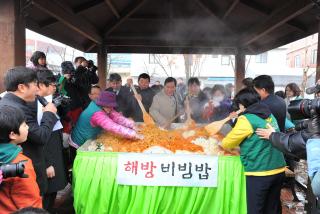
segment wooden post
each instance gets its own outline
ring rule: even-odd
[[[320,78],[320,17],[318,17],[318,41],[317,56],[316,74],[316,80],[315,78],[316,84],[317,82]]]
[[[103,91],[106,87],[106,82],[107,64],[107,57],[106,46],[102,44],[98,48],[98,71],[99,81],[99,85]]]
[[[21,5],[19,0],[1,0],[0,3],[0,48],[2,53],[0,55],[0,92],[4,92],[4,88],[3,79],[5,74],[8,69],[20,65],[25,66],[25,45],[25,21],[20,7]]]
[[[240,52],[238,52],[235,56],[235,91],[236,93],[241,89],[242,85],[242,81],[245,77],[245,57],[246,55]]]

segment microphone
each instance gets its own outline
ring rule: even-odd
[[[49,102],[43,97],[38,95],[36,95],[36,96],[38,100],[41,104],[43,107],[47,106]],[[59,119],[60,121],[60,117],[56,114],[55,114],[58,120]]]
[[[48,106],[48,102],[44,97],[37,95],[36,96],[38,100],[41,104],[44,108],[47,104]]]

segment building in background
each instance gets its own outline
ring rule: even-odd
[[[151,77],[151,85],[156,81],[162,82],[169,76],[186,78],[194,76],[200,79],[202,87],[211,87],[215,84],[221,84],[234,83],[234,68],[235,60],[234,56],[224,55],[210,55],[158,54],[108,54],[107,65],[107,73],[119,73],[125,82],[127,77],[132,76],[135,84],[140,73],[148,73]],[[276,86],[276,90],[283,89],[289,82],[294,82],[301,86],[308,87],[314,84],[315,80],[315,71],[317,52],[317,34],[310,36],[287,45],[258,55],[246,55],[246,77],[254,77],[264,74],[272,75]],[[51,39],[31,31],[27,30],[26,37],[26,60],[28,61],[34,51],[39,50],[44,52],[47,56],[47,62],[49,67],[56,72],[60,72],[60,66],[61,62],[66,60],[73,61],[76,56],[83,56],[87,59],[91,59],[97,65],[97,55],[92,53],[84,53]],[[307,77],[307,82],[303,82],[303,77]]]

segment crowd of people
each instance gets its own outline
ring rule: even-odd
[[[128,78],[125,85],[118,73],[111,73],[108,78],[108,88],[102,88],[97,85],[99,79],[96,72],[98,68],[94,64],[83,57],[77,57],[74,62],[66,61],[61,63],[61,74],[58,78],[47,67],[45,54],[38,51],[33,54],[27,67],[16,67],[8,70],[4,79],[5,88],[7,92],[0,101],[0,163],[16,163],[22,160],[27,160],[25,167],[26,178],[15,177],[3,179],[0,189],[0,213],[13,212],[26,207],[43,208],[49,212],[54,213],[53,205],[58,191],[63,189],[70,180],[69,172],[75,158],[77,149],[89,139],[94,138],[104,130],[129,139],[143,139],[143,135],[139,134],[135,122],[143,122],[143,113],[139,105],[139,101],[159,127],[168,128],[172,122],[184,122],[187,118],[186,108],[191,108],[191,118],[197,123],[209,123],[223,119],[239,109],[245,109],[236,120],[229,123],[232,129],[223,140],[221,146],[226,149],[240,147],[240,157],[245,169],[248,213],[281,213],[280,191],[285,177],[284,173],[286,165],[290,165],[290,159],[285,158],[283,151],[269,142],[275,132],[290,132],[297,121],[291,120],[286,108],[290,101],[301,99],[301,91],[295,83],[288,84],[283,92],[274,92],[274,83],[271,77],[267,75],[244,79],[242,88],[235,96],[233,84],[224,85],[218,84],[201,90],[199,78],[192,77],[186,82],[181,78],[167,77],[162,85],[158,82],[151,86],[151,78],[146,72],[138,76],[137,86],[133,84],[132,78]],[[305,133],[314,136],[314,126],[310,125]]]

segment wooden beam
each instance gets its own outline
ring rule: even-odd
[[[148,0],[140,0],[131,5],[123,11],[120,15],[120,19],[119,19],[112,23],[107,25],[105,28],[106,30],[104,34],[106,38],[111,32],[112,32],[119,26],[127,19],[139,9],[141,8],[141,6]]]
[[[318,42],[317,57],[316,73],[316,84],[318,79],[319,81],[320,77],[320,19],[318,16]]]
[[[99,85],[102,89],[103,91],[106,87],[106,83],[107,71],[107,54],[105,45],[101,44],[103,45],[99,45],[98,50],[97,58],[98,64],[98,71],[99,81]]]
[[[100,5],[104,4],[104,0],[92,0],[88,1],[79,5],[75,6],[73,9],[74,13],[76,13],[76,14],[84,12],[94,7],[96,7]]]
[[[112,3],[111,0],[105,0],[105,2],[111,10],[114,15],[119,19],[120,19],[120,15],[115,7]]]
[[[70,9],[74,12],[72,13],[78,14],[90,9],[99,5],[100,4],[104,3],[104,0],[93,0],[79,5],[74,8]],[[51,27],[49,26],[56,24],[54,23],[60,22],[57,19],[53,18],[49,18],[45,20],[40,22],[39,25],[42,28],[47,27]]]
[[[240,52],[238,52],[235,56],[235,89],[236,91],[234,92],[239,92],[242,86],[242,81],[245,77],[245,59],[246,55]]]
[[[293,0],[289,2],[285,5],[285,6],[278,9],[271,13],[263,23],[260,23],[256,26],[252,28],[246,33],[242,37],[239,42],[240,45],[246,46],[252,43],[262,37],[271,32],[275,29],[284,24],[295,17],[311,9],[314,5],[314,3],[309,0]]]
[[[259,3],[255,1],[249,0],[240,0],[240,3],[245,6],[250,8],[264,15],[269,15],[272,13],[272,9],[268,8],[267,8]],[[286,24],[301,32],[306,32],[307,30],[307,28],[302,24],[294,20],[291,20],[286,23]]]
[[[65,10],[56,4],[52,1],[48,0],[32,0],[32,4],[39,9],[55,18],[72,29],[76,31],[82,35],[96,43],[101,44],[102,42],[102,38],[99,34],[97,29],[87,21],[84,19],[74,14],[69,13]]]
[[[265,44],[261,46],[259,46],[252,44],[244,48],[251,48],[251,52],[247,53],[250,54],[259,54],[279,47],[285,45],[289,43],[306,37],[314,33],[311,32],[309,33],[302,33],[292,34],[290,33],[280,38],[274,38],[276,39],[272,41]]]
[[[12,68],[16,66],[25,66],[25,58],[26,54],[25,49],[25,22],[24,18],[21,14],[23,5],[19,0],[1,0],[0,3],[0,46],[3,52],[0,56],[0,92],[1,93],[5,91],[4,81],[4,77],[8,69]]]
[[[85,51],[84,46],[74,41],[72,41],[63,36],[60,35],[62,34],[53,34],[55,35],[50,34],[42,28],[39,25],[39,24],[30,17],[29,16],[26,20],[26,27],[31,30],[38,33],[48,37],[54,39],[58,41],[81,51]]]
[[[134,46],[111,47],[107,46],[108,53],[141,53],[162,54],[218,54],[231,55],[235,55],[237,51],[235,48],[208,47],[204,48],[198,48],[176,47],[155,47],[147,46],[149,47],[143,46],[138,46],[132,47]]]
[[[205,3],[201,0],[195,0],[196,3],[204,10],[218,21],[221,26],[222,26],[228,31],[232,33],[233,32],[230,28],[230,27],[226,25],[216,12],[207,4]]]
[[[93,42],[89,41],[88,42],[85,46],[85,52],[90,52],[93,48],[97,46],[97,44]]]
[[[239,0],[234,0],[227,10],[222,17],[222,20],[225,20],[228,16],[234,9],[239,2]]]
[[[218,40],[207,41],[197,40],[179,40],[167,41],[159,39],[150,38],[144,37],[146,38],[134,39],[129,38],[125,39],[110,39],[106,40],[106,45],[111,46],[142,46],[163,47],[184,47],[205,48],[216,48],[220,47],[225,48],[235,48],[236,46],[236,40],[232,40],[228,39],[224,41]]]

